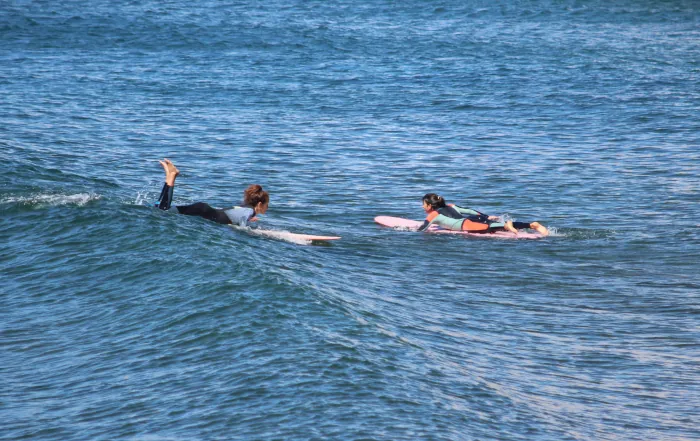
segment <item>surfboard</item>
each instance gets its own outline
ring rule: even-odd
[[[254,233],[269,237],[281,239],[285,240],[290,239],[296,241],[332,241],[342,239],[338,236],[326,236],[303,234],[293,233],[284,231],[264,230],[256,230]]]
[[[309,244],[313,242],[322,242],[339,240],[342,237],[336,236],[328,236],[314,235],[294,233],[286,231],[257,229],[235,226],[231,226],[236,229],[244,231],[250,234],[277,239],[299,244]]]
[[[491,233],[472,233],[464,231],[456,231],[444,229],[434,225],[431,225],[426,232],[440,234],[453,234],[478,238],[491,238],[514,239],[539,239],[545,237],[539,233],[534,233],[520,230],[517,234],[510,232],[502,231]],[[374,219],[377,224],[387,227],[390,227],[398,230],[415,231],[424,223],[419,221],[396,217],[386,216],[378,216]]]

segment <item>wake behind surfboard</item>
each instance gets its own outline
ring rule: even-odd
[[[485,238],[518,239],[538,239],[546,237],[540,234],[522,231],[517,234],[505,231],[500,231],[492,233],[472,233],[465,231],[456,231],[443,229],[433,225],[428,228],[427,232],[439,234],[453,234],[472,237]],[[393,228],[399,230],[416,231],[424,222],[413,220],[388,216],[378,216],[373,220],[380,225]]]

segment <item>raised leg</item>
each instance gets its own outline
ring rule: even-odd
[[[171,161],[166,158],[159,162],[162,166],[166,174],[164,186],[159,197],[159,203],[156,205],[163,210],[168,210],[170,207],[172,202],[175,180],[179,174],[179,171]]]

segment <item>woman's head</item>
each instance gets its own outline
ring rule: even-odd
[[[432,193],[425,194],[422,200],[423,202],[423,208],[427,211],[436,210],[445,207],[446,205],[444,198],[436,194]]]
[[[253,208],[257,214],[264,214],[268,208],[269,202],[269,193],[263,190],[262,186],[255,184],[251,184],[244,192],[244,196],[243,200],[244,204]]]

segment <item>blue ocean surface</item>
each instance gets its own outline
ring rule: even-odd
[[[210,1],[3,0],[0,9],[0,440],[700,440],[700,5],[694,0],[341,1]],[[519,221],[540,221],[554,233],[540,240],[511,240],[416,233],[381,227],[372,221],[378,214],[423,220],[422,195],[437,192],[451,202]],[[247,185],[259,182],[270,194],[270,208],[255,227],[284,233],[277,239],[153,208],[164,179],[158,160],[167,156],[181,169],[174,192],[175,205],[203,201],[220,208],[238,204]],[[284,232],[343,236],[327,243],[296,241]]]

